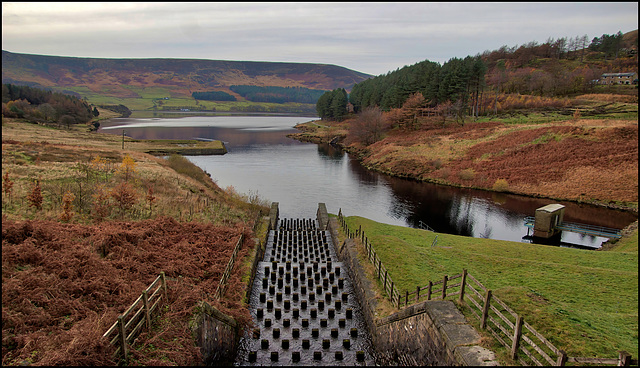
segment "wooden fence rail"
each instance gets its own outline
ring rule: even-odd
[[[479,320],[481,329],[486,329],[505,347],[509,349],[511,358],[523,365],[534,365],[541,366],[546,365],[563,366],[567,363],[609,365],[638,365],[638,360],[633,358],[626,352],[620,350],[618,358],[599,358],[569,357],[538,332],[505,303],[493,295],[491,290],[487,288],[465,270],[459,274],[451,276],[444,275],[441,280],[434,282],[430,281],[425,287],[417,286],[415,290],[410,292],[407,289],[403,295],[399,294],[389,274],[361,229],[352,232],[348,227],[340,210],[338,217],[344,231],[349,238],[359,238],[364,246],[368,258],[375,267],[376,275],[383,283],[384,288],[393,305],[399,308],[424,300],[441,299],[457,296],[458,301],[467,305],[472,315]],[[457,278],[461,281],[452,284]]]
[[[103,335],[104,338],[108,338],[111,345],[117,346],[114,356],[120,356],[126,365],[127,363],[127,355],[129,346],[131,346],[144,325],[150,330],[151,326],[151,317],[154,311],[158,310],[161,300],[164,300],[166,304],[167,296],[167,290],[165,274],[162,271],[159,276],[151,283],[125,312],[120,315],[114,323]]]
[[[214,298],[218,299],[222,297],[228,279],[235,263],[238,252],[242,245],[244,233],[244,229],[238,240],[235,246],[232,254],[224,272],[223,273],[218,285],[214,294]]]
[[[416,303],[423,297],[427,300],[458,296],[458,301],[467,305],[472,315],[479,320],[481,329],[486,329],[505,347],[510,350],[510,357],[521,364],[542,366],[546,365],[563,366],[567,363],[611,365],[637,365],[637,360],[632,359],[630,355],[625,352],[619,352],[619,358],[593,358],[569,357],[538,332],[505,303],[498,298],[475,278],[465,270],[461,273],[450,277],[445,275],[441,281],[431,282],[425,287],[416,287],[416,290],[410,293],[406,291],[404,297],[404,305]],[[457,283],[450,283],[458,278],[462,280]],[[443,285],[438,289],[432,289],[437,285]],[[421,295],[422,290],[428,291]]]

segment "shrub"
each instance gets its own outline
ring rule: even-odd
[[[136,172],[136,164],[134,160],[127,153],[123,159],[121,164],[118,170],[124,177],[125,181],[128,181],[131,176]]]
[[[576,109],[574,112],[573,117],[574,120],[576,120],[580,119],[581,115],[580,109]]]
[[[3,176],[3,194],[4,192],[3,200],[5,196],[6,197],[10,200],[11,192],[12,194],[12,189],[14,184],[12,180],[10,179],[8,170],[7,170]]]
[[[123,182],[118,185],[112,190],[111,195],[115,200],[117,204],[120,209],[122,216],[127,210],[131,209],[137,200],[137,195],[134,188],[127,182]]]
[[[97,186],[93,195],[92,195],[94,199],[93,204],[93,216],[96,221],[99,222],[110,215],[111,211],[111,204],[109,201],[109,195],[105,190],[103,186]]]
[[[42,209],[43,198],[40,185],[39,180],[36,180],[34,185],[31,191],[27,197],[27,199],[29,202],[29,207],[34,207],[38,210]]]
[[[152,210],[152,206],[156,198],[153,194],[154,193],[152,187],[148,187],[148,192],[146,196],[147,203],[149,204],[149,214],[151,214]]]
[[[63,212],[59,217],[61,221],[65,222],[69,222],[73,216],[73,206],[72,202],[74,201],[75,197],[75,195],[69,191],[67,191],[64,195],[62,200],[63,204],[62,206],[63,210]]]
[[[432,165],[433,165],[435,169],[440,169],[442,167],[443,163],[441,159],[437,159],[432,161]]]
[[[443,168],[439,170],[440,177],[443,179],[447,179],[450,175],[451,174],[451,170],[448,168]]]
[[[503,179],[497,179],[493,185],[493,190],[500,192],[504,192],[508,191],[509,187],[507,180]]]
[[[474,179],[475,175],[475,173],[473,169],[469,168],[470,169],[465,169],[459,172],[458,176],[459,174],[460,179],[465,180],[470,180]]]

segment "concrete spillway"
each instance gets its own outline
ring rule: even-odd
[[[263,259],[258,264],[249,303],[255,327],[247,332],[240,342],[235,365],[319,365],[375,365],[372,344],[347,271],[338,260],[329,231],[319,229],[317,221],[313,219],[279,219],[275,229],[269,232]]]

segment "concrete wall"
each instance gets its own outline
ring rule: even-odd
[[[320,231],[321,230],[326,230],[328,225],[328,221],[329,219],[325,203],[319,203],[318,205],[318,209],[316,213]]]
[[[270,225],[269,230],[275,230],[276,228],[277,221],[279,216],[279,202],[272,202],[272,203],[269,216],[270,218]]]
[[[475,366],[498,365],[494,353],[480,346],[480,336],[474,328],[468,324],[453,302],[445,300],[432,300],[419,303],[404,309],[392,315],[376,321],[376,348],[382,352],[392,352],[396,359],[403,357],[407,360],[412,359],[419,365],[451,365]]]
[[[358,260],[355,242],[350,238],[341,244],[335,243],[338,256],[350,275],[356,295],[361,305],[366,322],[379,358],[379,364],[388,365],[460,365],[465,366],[498,365],[493,352],[480,346],[480,336],[451,301],[427,301],[410,306],[382,319],[376,315],[377,302],[372,281],[367,278],[364,269]],[[333,217],[329,222],[329,229],[333,240],[337,243],[338,221]]]

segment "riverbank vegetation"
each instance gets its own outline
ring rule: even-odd
[[[221,188],[203,171],[183,156],[173,155],[166,159],[145,154],[143,141],[127,141],[123,151],[120,136],[88,132],[84,124],[61,129],[30,123],[21,119],[3,118],[2,191],[2,280],[3,320],[2,365],[34,364],[39,365],[116,365],[118,360],[111,357],[114,349],[100,337],[116,319],[162,271],[166,273],[170,301],[154,319],[152,332],[142,332],[131,353],[130,361],[143,365],[202,365],[202,358],[189,329],[198,302],[203,300],[234,317],[243,325],[251,322],[244,300],[251,262],[246,259],[254,255],[253,229],[261,211],[266,212],[265,202],[256,195],[237,193],[232,187]],[[246,238],[230,277],[226,295],[219,300],[212,297],[240,234]]]
[[[368,111],[340,122],[324,121],[318,124],[306,123],[298,126],[302,132],[290,135],[298,139],[319,142],[338,141],[341,146],[359,157],[365,167],[391,175],[442,184],[566,200],[637,210],[638,194],[638,141],[637,104],[626,102],[629,96],[622,95],[616,104],[599,100],[601,94],[579,96],[571,102],[588,101],[573,110],[589,112],[586,116],[539,112],[528,110],[499,117],[489,117],[461,124],[433,117],[418,117],[411,127],[393,126],[392,121],[407,121],[397,117],[410,114],[411,109],[406,107],[385,112]],[[623,116],[617,117],[619,110],[630,111],[633,117]],[[606,95],[609,101],[616,96]]]
[[[534,42],[517,48],[505,48],[462,59],[454,58],[441,65],[427,60],[356,84],[348,96],[348,103],[336,90],[326,93],[318,100],[317,109],[323,123],[299,125],[303,133],[290,135],[301,140],[336,143],[359,157],[365,167],[391,175],[442,184],[575,201],[637,210],[638,194],[638,132],[637,35],[635,31],[624,43],[622,35],[597,37],[590,45],[583,37],[567,40],[550,40],[540,45]],[[635,72],[635,81],[628,80],[623,84],[598,84],[603,72]]]
[[[619,350],[625,350],[635,358],[638,354],[638,233],[637,228],[606,251],[596,251],[486,239],[471,238],[379,223],[356,216],[344,217],[350,229],[362,228],[401,294],[427,285],[429,281],[439,281],[446,275],[460,274],[465,269],[526,320],[532,326],[556,346],[570,356],[616,358]],[[499,354],[503,363],[509,364],[508,354]],[[393,307],[380,308],[380,313],[392,313]],[[486,346],[500,353],[500,344]],[[379,281],[378,293],[384,295]]]

